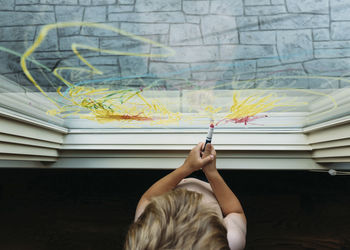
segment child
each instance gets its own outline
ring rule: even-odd
[[[137,206],[134,223],[130,227],[126,236],[125,249],[129,250],[142,249],[154,250],[163,249],[229,249],[233,250],[244,249],[246,233],[246,218],[240,202],[224,181],[216,168],[216,151],[210,143],[206,145],[205,150],[201,157],[201,150],[205,143],[199,143],[189,154],[184,164],[152,185],[142,196]],[[193,178],[183,178],[200,169],[203,171],[209,183]]]

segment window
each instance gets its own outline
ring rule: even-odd
[[[321,136],[321,130],[348,123],[350,84],[348,76],[350,64],[348,53],[350,38],[345,31],[350,24],[343,10],[348,7],[335,2],[321,1],[313,4],[299,1],[274,1],[261,5],[255,1],[234,0],[196,1],[175,0],[171,1],[148,0],[144,1],[121,1],[117,4],[106,1],[101,5],[71,1],[64,3],[30,4],[8,1],[0,10],[0,112],[3,118],[2,136],[4,144],[3,159],[15,159],[16,147],[9,151],[10,146],[29,145],[58,151],[40,155],[54,161],[65,156],[73,158],[72,151],[111,150],[143,152],[150,150],[166,150],[171,153],[187,150],[195,143],[202,140],[211,120],[216,126],[215,141],[217,148],[226,154],[228,168],[233,161],[232,153],[238,151],[247,158],[246,152],[272,152],[269,157],[286,159],[293,154],[299,159],[307,159],[302,168],[320,167],[314,161],[320,158],[346,157],[344,152],[340,156],[321,154],[325,150],[348,146],[347,136],[337,138]],[[14,125],[7,120],[25,123],[60,134],[62,139],[46,140],[35,133],[25,134],[16,144],[16,132],[10,129]],[[23,151],[28,160],[31,156],[27,151]],[[340,144],[325,144],[337,140]],[[282,157],[279,152],[289,152]],[[314,139],[316,134],[323,138]],[[258,153],[257,159],[264,157]]]

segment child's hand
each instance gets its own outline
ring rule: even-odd
[[[210,153],[205,156],[201,157],[201,149],[204,145],[203,141],[202,143],[198,143],[197,146],[192,149],[187,158],[185,161],[184,166],[193,172],[202,168],[210,163],[214,160],[214,156],[210,154]]]
[[[203,170],[204,173],[212,173],[216,171],[217,171],[216,166],[216,152],[212,144],[208,143],[205,148],[205,150],[202,155],[203,158],[208,157],[206,156],[211,155],[213,156],[213,160],[208,164],[204,166],[202,170]]]

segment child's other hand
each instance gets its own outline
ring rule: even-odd
[[[201,150],[204,145],[204,143],[202,142],[200,142],[192,149],[187,158],[185,161],[184,166],[193,172],[194,171],[198,170],[209,164],[213,161],[215,157],[212,155],[210,153],[205,156],[202,156],[201,158]]]
[[[202,158],[208,157],[208,155],[212,155],[213,156],[213,160],[208,164],[204,166],[202,170],[203,170],[204,173],[212,173],[216,171],[217,171],[216,166],[216,152],[213,145],[209,143],[206,146],[204,151],[202,155]]]

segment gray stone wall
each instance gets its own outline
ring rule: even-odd
[[[174,50],[175,54],[169,57],[146,57],[117,55],[89,50],[80,50],[82,55],[104,74],[95,74],[70,70],[61,70],[60,73],[68,80],[76,84],[89,84],[95,86],[107,85],[116,88],[144,86],[152,83],[158,87],[170,89],[176,86],[186,87],[217,86],[218,89],[255,88],[302,88],[311,89],[348,87],[350,83],[343,81],[350,71],[350,2],[346,0],[0,0],[0,73],[24,86],[33,87],[21,71],[19,55],[32,45],[42,28],[47,24],[76,21],[103,23],[168,46]],[[28,61],[28,66],[32,74],[44,90],[52,90],[64,84],[52,74],[54,69],[62,67],[75,67],[88,68],[71,50],[72,43],[79,43],[106,50],[113,50],[146,54],[168,53],[167,51],[154,44],[136,40],[109,30],[83,26],[77,26],[51,30],[42,44],[36,49],[31,58],[37,62]]]

